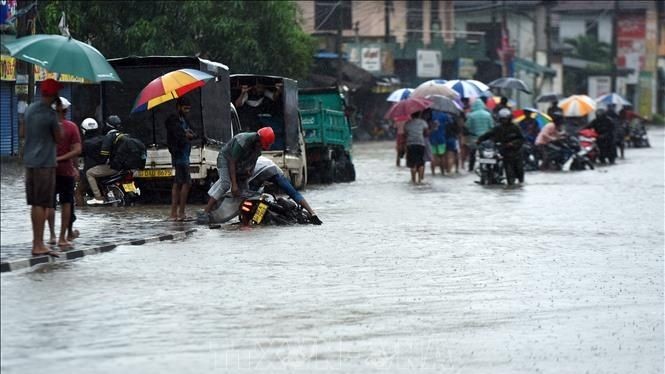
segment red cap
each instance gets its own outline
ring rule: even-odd
[[[269,150],[272,144],[274,143],[275,139],[275,135],[273,129],[270,127],[263,127],[258,130],[257,133],[259,136],[261,145],[262,145],[263,150]]]
[[[59,82],[53,79],[50,78],[43,81],[40,86],[41,94],[44,96],[56,96],[58,95],[58,91],[63,88],[63,85]]]

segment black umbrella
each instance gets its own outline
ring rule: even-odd
[[[560,94],[554,93],[546,93],[541,95],[537,98],[536,102],[540,103],[549,102],[559,101],[560,100],[562,96]]]
[[[451,113],[454,114],[459,114],[461,109],[459,105],[453,100],[447,97],[440,95],[430,95],[425,97],[433,102],[430,108],[438,111]]]
[[[515,78],[508,77],[505,77],[494,80],[487,85],[494,88],[499,88],[512,89],[519,90],[524,92],[530,94],[531,92],[525,82],[519,79]]]

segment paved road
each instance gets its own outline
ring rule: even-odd
[[[311,187],[305,194],[317,209],[325,225],[265,228],[241,231],[226,227],[218,230],[203,229],[185,241],[129,247],[36,271],[1,275],[1,366],[3,373],[65,372],[69,373],[168,372],[325,372],[538,373],[663,373],[663,322],[664,170],[663,131],[651,131],[653,149],[627,150],[627,159],[614,166],[578,173],[528,173],[526,187],[514,190],[490,189],[474,185],[472,175],[427,178],[424,186],[410,186],[408,171],[394,167],[392,143],[370,143],[357,145],[356,158],[359,179],[356,183]],[[177,227],[159,221],[166,208],[109,211],[87,210],[80,213],[84,241],[138,236]],[[2,257],[17,256],[30,240],[29,220],[22,201],[22,184],[2,171]]]

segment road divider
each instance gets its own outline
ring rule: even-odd
[[[166,233],[151,237],[126,241],[115,243],[106,243],[102,245],[78,249],[73,249],[62,253],[61,257],[57,258],[46,255],[38,256],[24,259],[12,260],[0,263],[0,273],[9,272],[32,267],[38,265],[52,263],[52,264],[61,263],[71,260],[87,256],[111,251],[119,246],[128,245],[136,246],[137,245],[143,245],[149,243],[171,240],[181,240],[192,235],[198,230],[194,228],[184,231],[170,233]]]

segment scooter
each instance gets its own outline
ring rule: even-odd
[[[595,163],[597,159],[600,152],[596,141],[598,134],[594,129],[588,128],[590,129],[583,129],[578,132],[581,150],[586,151],[586,155],[591,161]]]
[[[480,181],[475,182],[481,185],[489,185],[502,184],[504,179],[503,174],[503,162],[502,157],[499,151],[499,143],[495,143],[489,139],[479,144],[477,148],[477,157],[478,166],[476,169],[476,174],[480,177]]]
[[[524,167],[524,171],[535,171],[539,169],[538,153],[536,148],[533,144],[529,142],[525,142],[522,147],[522,154]]]
[[[641,120],[635,119],[629,124],[628,137],[628,144],[633,147],[637,148],[644,147],[650,147],[650,143],[648,137],[645,127]]]

